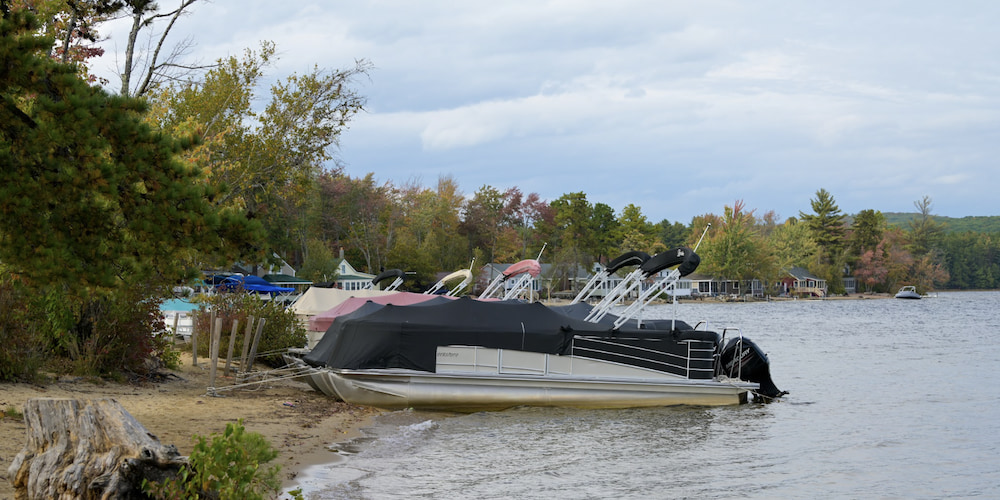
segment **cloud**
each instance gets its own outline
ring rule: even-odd
[[[751,207],[791,216],[809,208],[808,201],[820,187],[832,192],[845,212],[864,209],[911,210],[913,200],[929,194],[943,215],[994,215],[997,209],[987,201],[1000,186],[994,173],[1000,135],[1000,66],[995,57],[1000,35],[989,20],[1000,17],[1000,4],[989,2],[950,4],[927,1],[900,3],[841,2],[836,9],[810,3],[773,0],[750,3],[721,0],[687,3],[629,0],[618,2],[553,0],[480,3],[382,1],[329,3],[304,0],[279,10],[259,0],[199,5],[182,23],[199,44],[197,54],[207,61],[257,46],[259,40],[275,40],[281,57],[273,78],[319,67],[342,68],[363,57],[375,65],[370,81],[357,82],[369,99],[366,113],[358,116],[342,139],[341,156],[351,174],[375,173],[381,179],[405,180],[415,173],[427,180],[450,174],[469,191],[486,184],[538,192],[550,200],[574,190],[619,209],[629,202],[641,206],[650,219],[686,220],[742,199]]]

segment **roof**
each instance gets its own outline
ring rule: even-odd
[[[364,280],[372,280],[376,275],[361,272],[356,270],[350,262],[345,259],[341,259],[337,261],[338,274],[337,281]]]
[[[812,274],[807,270],[801,267],[793,267],[785,271],[796,279],[808,279],[819,280],[820,278]]]
[[[286,284],[299,285],[312,284],[312,281],[284,274],[267,274],[262,277],[263,279],[271,283],[280,284]]]

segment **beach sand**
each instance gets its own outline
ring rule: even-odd
[[[64,377],[44,385],[0,384],[0,413],[12,407],[22,413],[26,401],[33,398],[115,399],[163,444],[174,444],[185,457],[193,450],[193,435],[207,436],[224,432],[227,423],[242,419],[247,430],[262,434],[280,453],[273,463],[281,466],[286,487],[294,487],[294,477],[307,466],[335,461],[339,457],[327,446],[357,437],[380,410],[338,402],[303,383],[289,380],[275,381],[260,387],[219,392],[220,398],[206,395],[210,375],[207,360],[199,359],[199,367],[192,366],[190,353],[183,353],[180,370],[169,371],[165,381],[138,385],[121,384]],[[26,428],[22,419],[0,418],[0,499],[13,499],[14,490],[7,476],[7,469],[26,443]],[[233,384],[233,379],[220,378],[215,384],[220,388]]]

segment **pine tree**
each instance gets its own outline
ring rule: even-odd
[[[813,239],[819,248],[818,261],[815,267],[810,269],[814,273],[827,280],[831,293],[841,293],[843,289],[841,279],[845,262],[844,249],[846,229],[844,222],[846,215],[841,212],[832,195],[824,189],[820,189],[811,203],[814,213],[809,215],[800,211],[800,217],[806,224]]]
[[[116,287],[124,276],[133,279],[156,275],[178,278],[185,270],[185,258],[228,255],[235,256],[238,249],[252,242],[259,225],[234,212],[220,211],[210,201],[221,193],[203,182],[198,166],[178,161],[176,156],[194,143],[193,137],[178,139],[162,134],[142,122],[145,101],[112,95],[81,80],[74,66],[55,62],[46,56],[53,40],[35,35],[38,26],[30,12],[8,8],[7,0],[0,0],[3,16],[0,20],[0,261],[16,274],[41,283],[60,282],[73,289]]]

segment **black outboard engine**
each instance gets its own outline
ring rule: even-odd
[[[768,401],[788,393],[777,388],[771,378],[769,371],[769,361],[767,357],[755,343],[743,337],[730,340],[723,348],[720,359],[720,370],[722,375],[759,384],[760,388],[754,396]]]

